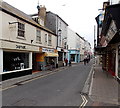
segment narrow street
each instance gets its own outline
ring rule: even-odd
[[[2,98],[3,106],[80,106],[83,101],[80,95],[80,93],[82,90],[89,73],[91,69],[92,63],[93,62],[88,63],[90,64],[84,65],[81,63],[74,65],[70,66],[72,67],[67,67],[66,69],[60,70],[56,73],[48,76],[43,77],[27,83],[25,84],[18,84],[20,85],[3,91],[2,94]]]

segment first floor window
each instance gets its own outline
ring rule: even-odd
[[[21,37],[25,37],[25,24],[18,22],[18,36]]]
[[[3,55],[3,70],[4,72],[9,71],[18,70],[22,69],[29,68],[29,53],[14,52],[5,52],[4,50]]]
[[[38,30],[36,32],[36,42],[41,43],[41,32],[42,31]]]
[[[48,38],[48,45],[52,45],[52,37],[49,33]]]

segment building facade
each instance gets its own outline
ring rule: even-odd
[[[57,62],[58,60],[57,67],[64,66],[64,59],[67,58],[67,52],[68,54],[67,45],[67,30],[68,24],[56,14],[53,13],[49,11],[49,12],[46,13],[46,27],[51,30],[56,34],[57,34],[57,41],[56,48],[58,52],[59,57],[56,59],[58,59]]]
[[[119,51],[120,47],[119,49],[120,43],[120,31],[119,33],[120,27],[120,19],[119,21],[120,17],[119,13],[120,11],[120,4],[116,4],[112,5],[108,5],[105,9],[105,12],[104,19],[102,23],[102,28],[99,38],[99,43],[97,47],[95,48],[97,53],[98,54],[102,55],[102,68],[113,76],[119,80],[120,80],[120,62]]]
[[[32,74],[33,71],[39,71],[42,69],[45,69],[45,66],[48,64],[46,63],[50,64],[51,60],[48,58],[54,59],[56,63],[56,59],[58,56],[58,54],[56,50],[56,36],[53,32],[46,28],[35,22],[31,17],[17,9],[10,5],[5,2],[0,2],[0,21],[1,21],[0,25],[2,29],[1,28],[0,35],[0,75],[2,76],[2,80],[5,80],[10,78],[22,76],[23,75]]]

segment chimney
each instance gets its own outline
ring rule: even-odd
[[[46,7],[41,5],[40,4],[40,8],[38,8],[38,16],[39,16],[41,20],[45,21],[46,15]]]

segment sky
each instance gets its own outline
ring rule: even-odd
[[[60,16],[69,26],[69,28],[76,32],[81,36],[85,38],[91,45],[93,49],[94,43],[94,25],[96,25],[95,17],[101,12],[97,9],[101,9],[103,5],[103,1],[104,2],[108,0],[3,0],[11,5],[27,14],[32,14],[37,13],[37,6],[39,1],[39,5],[45,5],[47,11],[50,11]],[[97,34],[96,32],[95,35]]]

